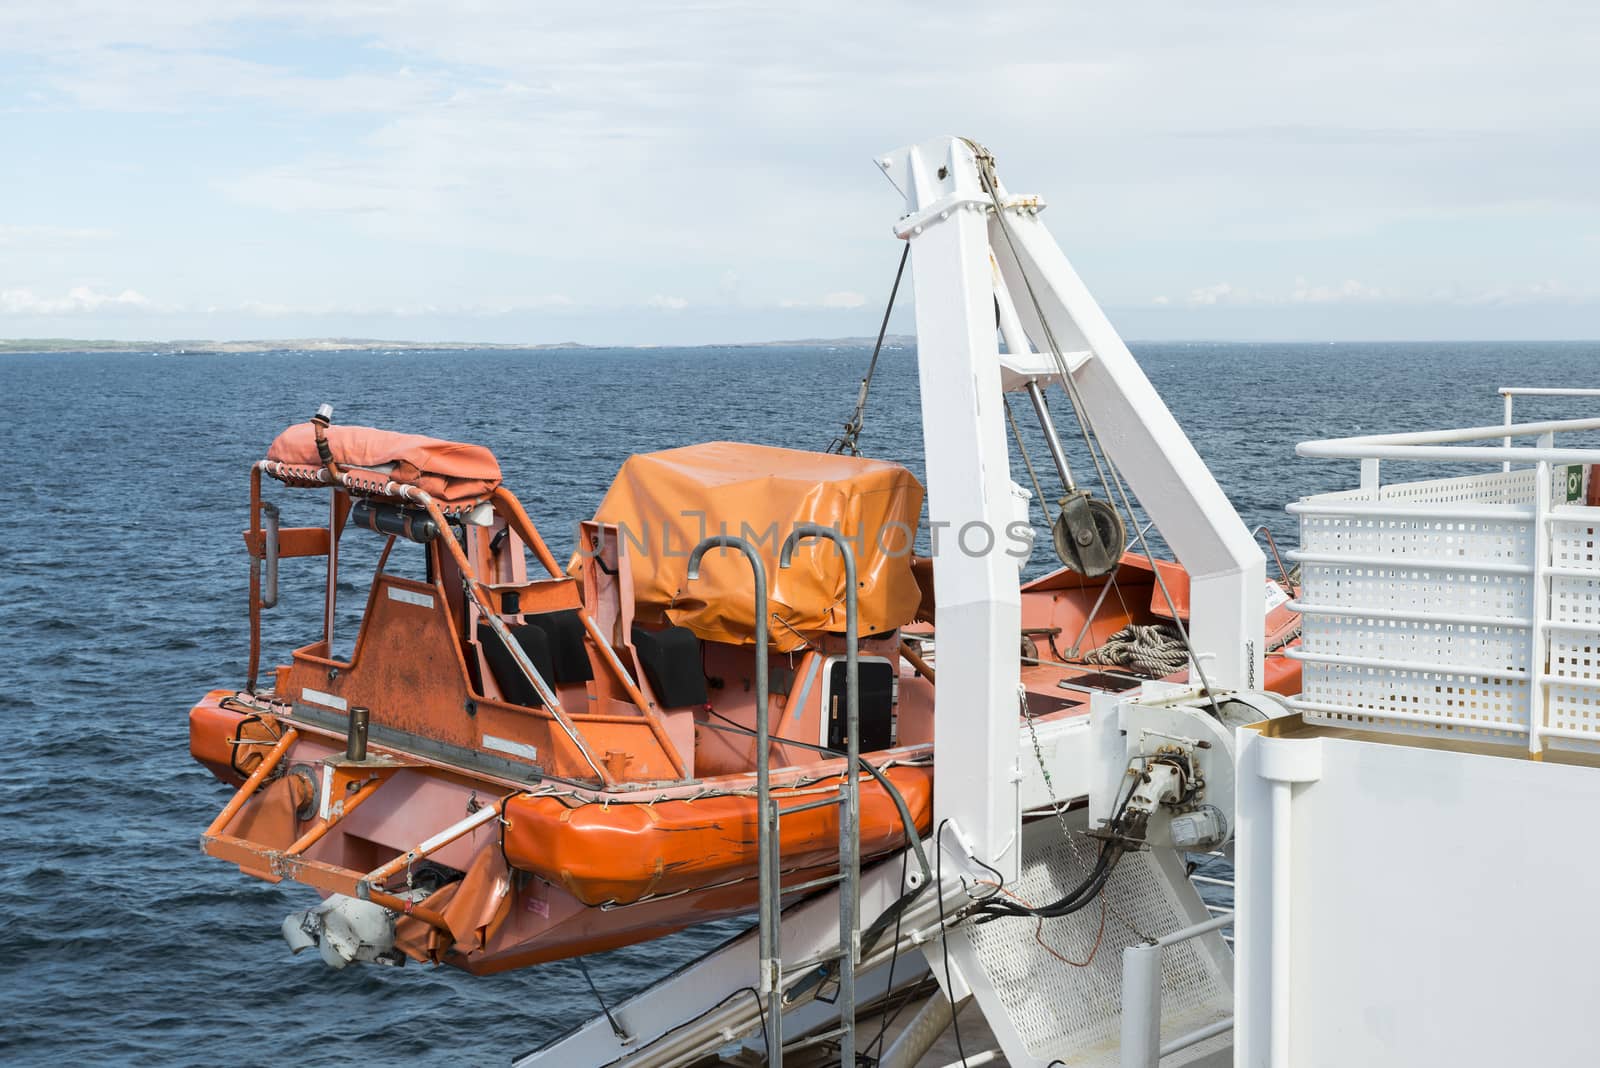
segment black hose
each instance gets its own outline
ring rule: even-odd
[[[948,817],[939,824],[935,837],[935,862],[939,888],[937,895],[940,923],[940,941],[945,977],[945,990],[952,1003],[952,1016],[951,1023],[961,1064],[966,1068],[967,1061],[958,1021],[960,1006],[956,1004],[949,960],[942,881],[942,836],[945,826],[949,822]]]
[[[1044,906],[1033,907],[1010,901],[988,899],[974,910],[979,917],[976,922],[985,923],[1006,916],[1037,918],[1061,918],[1081,910],[1098,898],[1107,884],[1112,872],[1129,847],[1122,841],[1108,840],[1102,842],[1095,864],[1083,881],[1059,899]],[[1123,822],[1138,784],[1136,779],[1121,797],[1107,826],[1108,831],[1115,835],[1123,834]]]

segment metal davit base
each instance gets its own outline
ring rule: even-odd
[[[949,953],[1005,1052],[1008,1064],[1044,1066],[1057,1059],[1073,1067],[1126,1065],[1120,1045],[1124,1011],[1150,1022],[1163,1047],[1233,1018],[1232,955],[1219,927],[1198,932],[1189,930],[1215,919],[1185,875],[1184,856],[1166,848],[1126,854],[1103,895],[1104,927],[1101,908],[1093,905],[1065,917],[1043,921],[1015,918],[958,927],[949,934]],[[1083,879],[1094,863],[1093,848],[1075,833],[1086,825],[1083,810],[1067,816],[1076,836],[1069,843],[1055,819],[1041,819],[1025,826],[1021,877],[1006,890],[1033,904],[1052,900]],[[1159,952],[1159,999],[1131,997],[1123,990],[1124,950],[1176,933],[1186,936]],[[1162,1064],[1195,1064],[1232,1045],[1225,1027],[1215,1036],[1174,1051]],[[939,947],[926,948],[936,976],[941,974]]]

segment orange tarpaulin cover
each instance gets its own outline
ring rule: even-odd
[[[336,465],[372,474],[375,479],[415,485],[443,503],[457,503],[485,497],[501,483],[501,472],[495,456],[485,447],[355,425],[334,425],[326,432]],[[274,440],[267,453],[267,460],[321,471],[322,467],[311,422],[291,425]]]
[[[777,649],[784,652],[804,644],[801,635],[845,629],[845,573],[842,559],[829,541],[807,541],[797,550],[790,570],[777,567],[782,544],[798,524],[812,523],[835,528],[850,539],[858,561],[859,630],[864,637],[912,622],[921,596],[911,569],[911,552],[923,499],[923,487],[907,469],[889,462],[737,443],[717,442],[629,457],[596,512],[597,522],[617,524],[631,567],[637,615],[644,620],[665,618],[707,640],[738,643],[753,641],[753,574],[741,552],[713,549],[703,560],[700,579],[686,582],[687,555],[705,535],[726,533],[752,542],[767,569],[770,599],[769,638]]]

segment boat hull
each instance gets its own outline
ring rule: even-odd
[[[191,752],[223,782],[244,785],[203,839],[206,851],[267,882],[297,881],[322,893],[364,897],[395,909],[396,946],[409,957],[488,973],[617,948],[715,919],[747,913],[757,906],[757,813],[753,776],[724,776],[687,786],[601,798],[589,791],[554,783],[537,790],[375,747],[365,762],[345,761],[342,739],[231,691],[214,691],[190,711]],[[781,821],[783,883],[791,888],[837,870],[838,808],[826,806],[792,814]],[[863,859],[869,861],[902,848],[907,840],[897,805],[877,780],[864,776],[860,783]],[[902,752],[873,760],[904,799],[919,837],[932,825],[932,768]],[[786,771],[773,793],[780,806],[814,800],[838,788],[841,760]],[[489,804],[493,816],[431,850],[419,846]],[[275,753],[271,775],[258,774]]]
[[[629,903],[756,875],[758,811],[751,781],[722,784],[738,791],[700,798],[624,804],[580,803],[557,796],[523,796],[510,799],[505,806],[504,851],[512,865],[561,886],[587,905]],[[836,864],[839,844],[839,807],[827,806],[796,812],[780,820],[780,854],[785,868],[808,869]],[[870,858],[902,848],[908,840],[894,801],[878,782],[866,777],[859,783],[862,856]],[[929,831],[932,807],[932,768],[926,765],[889,765],[883,773],[903,798],[921,836]],[[774,790],[774,800],[782,808],[837,795],[841,777],[836,773],[809,785]]]

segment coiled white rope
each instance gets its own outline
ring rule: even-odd
[[[1186,645],[1180,632],[1166,624],[1145,625],[1131,624],[1116,633],[1102,645],[1085,656],[1084,661],[1089,663],[1133,668],[1152,677],[1162,677],[1183,669],[1189,661]]]

